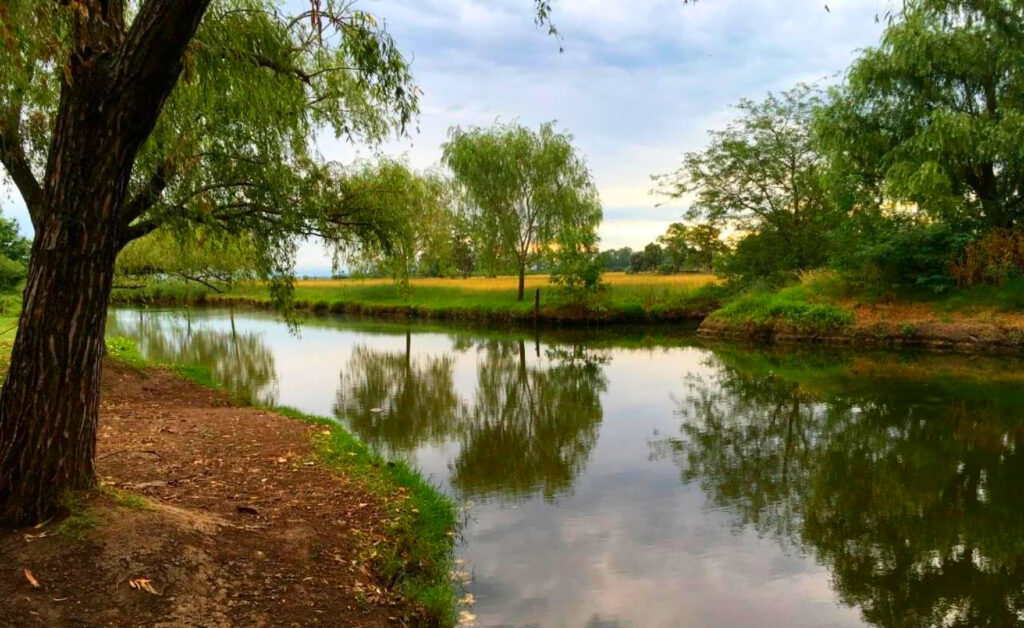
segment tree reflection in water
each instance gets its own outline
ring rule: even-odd
[[[682,435],[653,442],[655,453],[678,461],[684,482],[698,482],[713,504],[735,513],[738,523],[808,551],[832,572],[836,589],[845,604],[859,606],[866,621],[881,627],[980,626],[1018,626],[1024,623],[1024,415],[1020,382],[1004,383],[934,377],[914,380],[894,377],[894,364],[840,364],[837,375],[826,377],[811,369],[796,372],[776,363],[779,371],[733,365],[727,356],[715,359],[716,376],[690,380],[688,395],[679,401]]]
[[[271,406],[276,404],[277,392],[274,355],[264,344],[259,334],[248,332],[238,333],[235,327],[233,314],[230,315],[230,332],[194,326],[192,317],[187,311],[181,314],[156,316],[144,315],[140,310],[137,317],[110,317],[107,330],[108,337],[124,336],[133,338],[141,354],[150,360],[168,364],[184,365],[189,368],[200,366],[207,369],[212,380],[237,395],[246,403]]]
[[[462,448],[450,465],[453,486],[466,496],[524,499],[540,492],[548,501],[567,491],[582,470],[596,441],[602,414],[600,396],[607,386],[602,367],[607,358],[579,347],[548,349],[545,363],[528,363],[525,342],[488,340],[472,343],[461,342],[455,350],[476,350],[478,357],[476,390],[471,399],[460,398],[454,386],[455,355],[413,355],[408,335],[405,352],[376,351],[365,346],[357,347],[342,373],[335,411],[337,417],[369,444],[392,451],[409,452],[422,445],[458,441]]]

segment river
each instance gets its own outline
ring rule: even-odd
[[[1024,363],[1016,359],[804,349],[761,348],[701,341],[688,329],[573,331],[498,331],[324,318],[306,321],[297,331],[266,314],[220,310],[173,311],[119,309],[111,311],[107,334],[134,337],[147,359],[208,365],[217,380],[252,400],[334,418],[375,448],[409,460],[466,509],[467,521],[458,552],[478,627],[682,627],[686,628],[1024,626]]]

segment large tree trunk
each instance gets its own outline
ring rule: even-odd
[[[84,225],[68,225],[51,220],[35,240],[17,338],[12,352],[10,370],[0,398],[0,523],[25,526],[51,515],[58,508],[63,491],[89,488],[95,479],[93,469],[105,320],[117,248],[114,234],[100,224],[95,231]]]
[[[518,301],[523,301],[525,294],[525,266],[520,266],[518,276]]]
[[[125,198],[138,150],[152,131],[165,102],[181,72],[185,50],[211,0],[148,0],[141,5],[129,29],[124,25],[122,1],[89,2],[77,22],[40,194],[31,200],[30,210],[36,230],[19,328],[12,352],[10,370],[0,397],[0,525],[31,524],[59,510],[61,493],[92,486],[104,329],[115,260],[132,217],[125,215]]]

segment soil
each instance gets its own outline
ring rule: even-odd
[[[416,626],[420,618],[415,607],[377,581],[368,564],[375,544],[387,542],[385,497],[369,492],[358,480],[315,463],[314,439],[323,428],[264,411],[232,406],[224,394],[197,386],[170,373],[109,364],[105,367],[96,469],[103,486],[80,505],[88,524],[77,539],[70,521],[27,530],[0,533],[0,627],[141,626],[214,628],[236,626]],[[123,497],[128,493],[147,497],[143,507]]]

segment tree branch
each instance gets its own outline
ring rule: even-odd
[[[40,228],[41,221],[43,190],[32,171],[30,163],[25,153],[18,133],[16,119],[0,124],[0,161],[19,190],[28,209],[31,220],[36,229]]]

